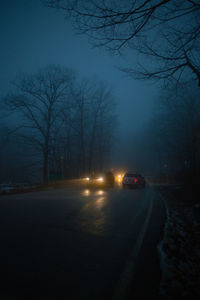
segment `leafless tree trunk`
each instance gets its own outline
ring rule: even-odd
[[[89,85],[89,81],[87,80],[83,80],[80,84],[80,85],[75,87],[75,89],[72,89],[71,92],[74,102],[74,118],[73,123],[72,125],[78,135],[79,152],[80,166],[80,171],[81,175],[85,174],[86,170],[86,143],[85,145],[86,139],[87,126],[88,118],[88,106],[90,94],[90,90],[91,88]]]
[[[42,154],[43,158],[43,181],[47,183],[49,174],[49,157],[52,135],[53,131],[58,130],[63,123],[63,119],[61,118],[63,111],[67,109],[70,105],[68,98],[69,98],[69,88],[74,76],[71,70],[65,69],[55,66],[50,66],[31,76],[25,76],[15,83],[16,90],[15,93],[8,95],[5,100],[8,110],[19,113],[19,134],[28,144],[33,146],[35,150]]]
[[[106,126],[113,119],[114,105],[113,97],[112,96],[111,91],[106,88],[104,84],[101,83],[96,89],[92,98],[91,105],[90,103],[91,110],[90,115],[91,113],[91,129],[89,147],[89,155],[88,166],[89,172],[93,171],[95,167],[94,158],[95,153],[100,146],[103,142],[104,141],[107,146],[109,142],[110,141],[106,140],[109,133],[109,127],[105,128],[108,130],[103,131],[99,131],[101,127]],[[101,157],[103,163],[103,155],[106,155],[102,153],[101,152],[102,158]],[[101,136],[98,136],[98,130],[100,134],[101,132]],[[99,158],[95,157],[96,161]],[[113,133],[113,128],[111,129],[112,133]]]

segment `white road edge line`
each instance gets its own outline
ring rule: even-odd
[[[143,243],[144,238],[150,219],[152,213],[153,203],[153,197],[152,197],[145,221],[144,222],[142,228],[139,233],[138,237],[129,257],[128,261],[126,262],[125,267],[122,273],[121,274],[119,281],[114,291],[113,300],[126,300],[127,298],[128,286],[130,282],[133,278],[135,274],[136,266],[136,261],[142,245]]]

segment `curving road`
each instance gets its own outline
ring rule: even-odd
[[[2,279],[0,285],[0,299],[46,299],[90,300],[109,299],[115,300],[122,299],[147,299],[151,296],[158,299],[159,280],[160,274],[158,257],[156,247],[161,235],[165,217],[164,205],[159,195],[150,187],[141,190],[101,189],[90,190],[78,187],[74,188],[51,189],[46,191],[0,197],[0,270]]]

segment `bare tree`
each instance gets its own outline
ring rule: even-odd
[[[74,131],[77,138],[78,153],[79,169],[80,174],[85,174],[86,170],[86,156],[87,146],[86,148],[87,139],[88,123],[90,122],[89,111],[90,101],[91,97],[92,85],[87,79],[83,79],[76,87],[72,87],[71,92],[74,102],[73,116],[70,123]]]
[[[112,139],[114,132],[114,127],[111,126],[113,123],[115,112],[114,98],[111,91],[104,83],[91,81],[85,79],[75,88],[77,89],[71,91],[74,103],[72,117],[70,121],[70,125],[72,129],[75,145],[74,155],[76,153],[77,157],[76,161],[78,162],[77,168],[79,171],[79,176],[89,172],[105,167],[105,161],[108,153],[111,147]]]
[[[196,36],[196,32],[184,33],[175,29],[170,28],[166,32],[159,35],[154,39],[145,38],[141,39],[141,40],[137,47],[138,53],[140,53],[140,59],[143,63],[139,63],[139,67],[133,68],[121,68],[121,70],[126,72],[133,77],[137,79],[168,79],[173,80],[176,84],[187,79],[190,81],[192,79],[198,83],[198,86],[200,86],[200,65],[199,50],[200,42]],[[144,57],[148,58],[144,64]],[[199,25],[199,31],[200,29],[200,23]]]
[[[61,0],[46,0],[45,2],[51,7],[53,7],[64,10],[67,14],[75,19],[75,25],[79,32],[88,34],[90,36],[95,39],[98,45],[107,45],[112,50],[119,50],[136,37],[144,33],[144,31],[150,30],[154,27],[164,23],[171,23],[175,20],[186,16],[190,19],[199,14],[200,6],[198,1],[194,0],[184,0],[180,2],[179,0],[128,0],[124,1],[112,0]]]
[[[108,158],[112,143],[114,132],[115,108],[112,93],[105,84],[84,79],[77,82],[70,87],[70,98],[73,100],[70,109],[63,111],[63,125],[59,132],[56,131],[52,138],[51,157],[51,174],[62,174],[62,177],[69,177],[84,176],[89,172],[102,169],[108,167]]]
[[[91,96],[90,107],[90,119],[89,140],[88,161],[88,165],[89,173],[95,169],[95,163],[98,159],[97,158],[97,149],[101,150],[100,149],[104,143],[108,146],[109,145],[109,141],[107,138],[109,134],[113,135],[113,128],[109,127],[112,122],[114,117],[114,113],[115,109],[113,96],[111,91],[106,87],[104,83],[99,83],[101,84],[96,85],[93,92]],[[102,161],[101,165],[103,165],[103,161],[105,158],[105,153],[102,148],[101,157],[101,161]],[[94,160],[95,157],[95,161]]]
[[[53,131],[54,132],[58,132],[63,123],[62,113],[70,106],[69,95],[69,88],[73,79],[74,75],[72,71],[67,69],[63,69],[58,66],[50,66],[30,76],[25,75],[19,80],[15,81],[15,87],[16,89],[14,93],[9,95],[4,99],[8,110],[18,113],[18,132],[25,142],[32,146],[38,153],[42,153],[43,159],[43,181],[48,182],[49,166],[49,156]]]
[[[117,52],[122,52],[128,47],[138,51],[142,54],[142,64],[139,64],[137,69],[129,67],[122,69],[135,78],[144,79],[152,78],[157,79],[175,78],[178,82],[188,70],[198,81],[198,85],[200,85],[199,39],[200,35],[200,2],[196,0],[129,0],[123,1],[111,0],[46,0],[44,2],[52,7],[64,10],[68,16],[74,20],[76,30],[80,33],[87,34],[93,42],[95,46],[103,46],[112,51]],[[148,58],[147,61],[144,57]]]

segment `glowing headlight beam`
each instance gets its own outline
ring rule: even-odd
[[[116,176],[116,180],[120,183],[122,180],[122,175],[120,174]]]
[[[98,181],[102,182],[104,180],[103,177],[99,177],[101,178],[98,178]]]

